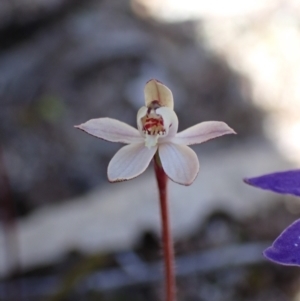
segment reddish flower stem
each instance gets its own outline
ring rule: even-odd
[[[167,181],[168,179],[161,165],[158,153],[155,154],[154,161],[154,165],[157,183],[159,189],[160,205],[161,212],[162,230],[162,235],[163,253],[165,269],[165,277],[166,297],[166,301],[176,301],[176,284],[174,268],[174,247],[171,234],[169,214],[168,208],[167,185]]]

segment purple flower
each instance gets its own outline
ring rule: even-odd
[[[282,172],[278,172],[265,175],[253,178],[245,179],[244,180],[247,184],[263,189],[270,190],[278,193],[285,194],[291,194],[296,196],[300,196],[300,169],[296,170],[291,170]]]
[[[300,266],[300,219],[298,219],[284,230],[269,248],[266,249],[263,253],[265,257],[274,262],[284,265],[293,265]]]
[[[269,248],[266,249],[263,253],[266,258],[279,264],[300,266],[300,218],[284,230]],[[244,179],[245,183],[263,189],[269,190],[283,194],[289,194],[297,196],[300,196],[300,169],[296,170],[290,170],[282,172],[277,172],[253,178]]]

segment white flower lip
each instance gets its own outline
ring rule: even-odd
[[[156,152],[158,151],[163,169],[169,178],[175,182],[184,185],[191,185],[195,179],[199,171],[199,162],[196,153],[187,145],[199,144],[218,137],[228,134],[235,134],[235,131],[229,127],[226,123],[218,121],[206,121],[193,126],[177,134],[178,126],[178,119],[176,114],[173,110],[173,99],[172,92],[159,81],[152,79],[145,85],[145,99],[146,105],[139,110],[137,114],[137,129],[123,122],[109,118],[104,118],[92,119],[76,127],[96,137],[112,142],[119,142],[129,144],[121,148],[111,160],[108,166],[108,178],[110,182],[118,182],[133,179],[145,171]]]

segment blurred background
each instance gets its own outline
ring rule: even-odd
[[[77,130],[73,126],[98,117],[116,118],[135,126],[137,110],[144,104],[143,91],[145,83],[152,78],[160,80],[173,91],[180,131],[204,120],[218,120],[227,122],[239,135],[223,137],[194,148],[199,156],[201,170],[194,184],[187,188],[170,182],[170,200],[172,227],[176,250],[178,282],[178,300],[187,301],[265,300],[280,301],[300,301],[300,274],[298,268],[279,266],[266,261],[261,254],[288,224],[299,217],[300,207],[299,199],[256,190],[243,184],[242,178],[300,166],[300,0],[184,0],[0,0],[0,296],[0,300],[87,300],[118,301],[163,300],[163,291],[158,198],[152,166],[141,177],[125,183],[111,184],[107,182],[106,169],[110,159],[121,146],[97,139]]]

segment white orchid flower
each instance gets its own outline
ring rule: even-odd
[[[108,178],[110,182],[115,182],[127,180],[134,178],[138,176],[145,171],[157,151],[161,162],[162,167],[168,177],[175,182],[184,185],[190,185],[195,179],[199,171],[199,162],[196,153],[186,145],[199,144],[223,135],[236,133],[226,123],[217,121],[208,121],[197,124],[177,134],[178,126],[178,119],[176,114],[173,110],[173,96],[171,91],[159,81],[152,79],[146,83],[145,90],[145,105],[137,113],[137,129],[127,124],[117,120],[109,118],[104,118],[92,119],[76,127],[96,137],[112,142],[118,142],[128,144],[120,149],[111,160],[108,166]]]

